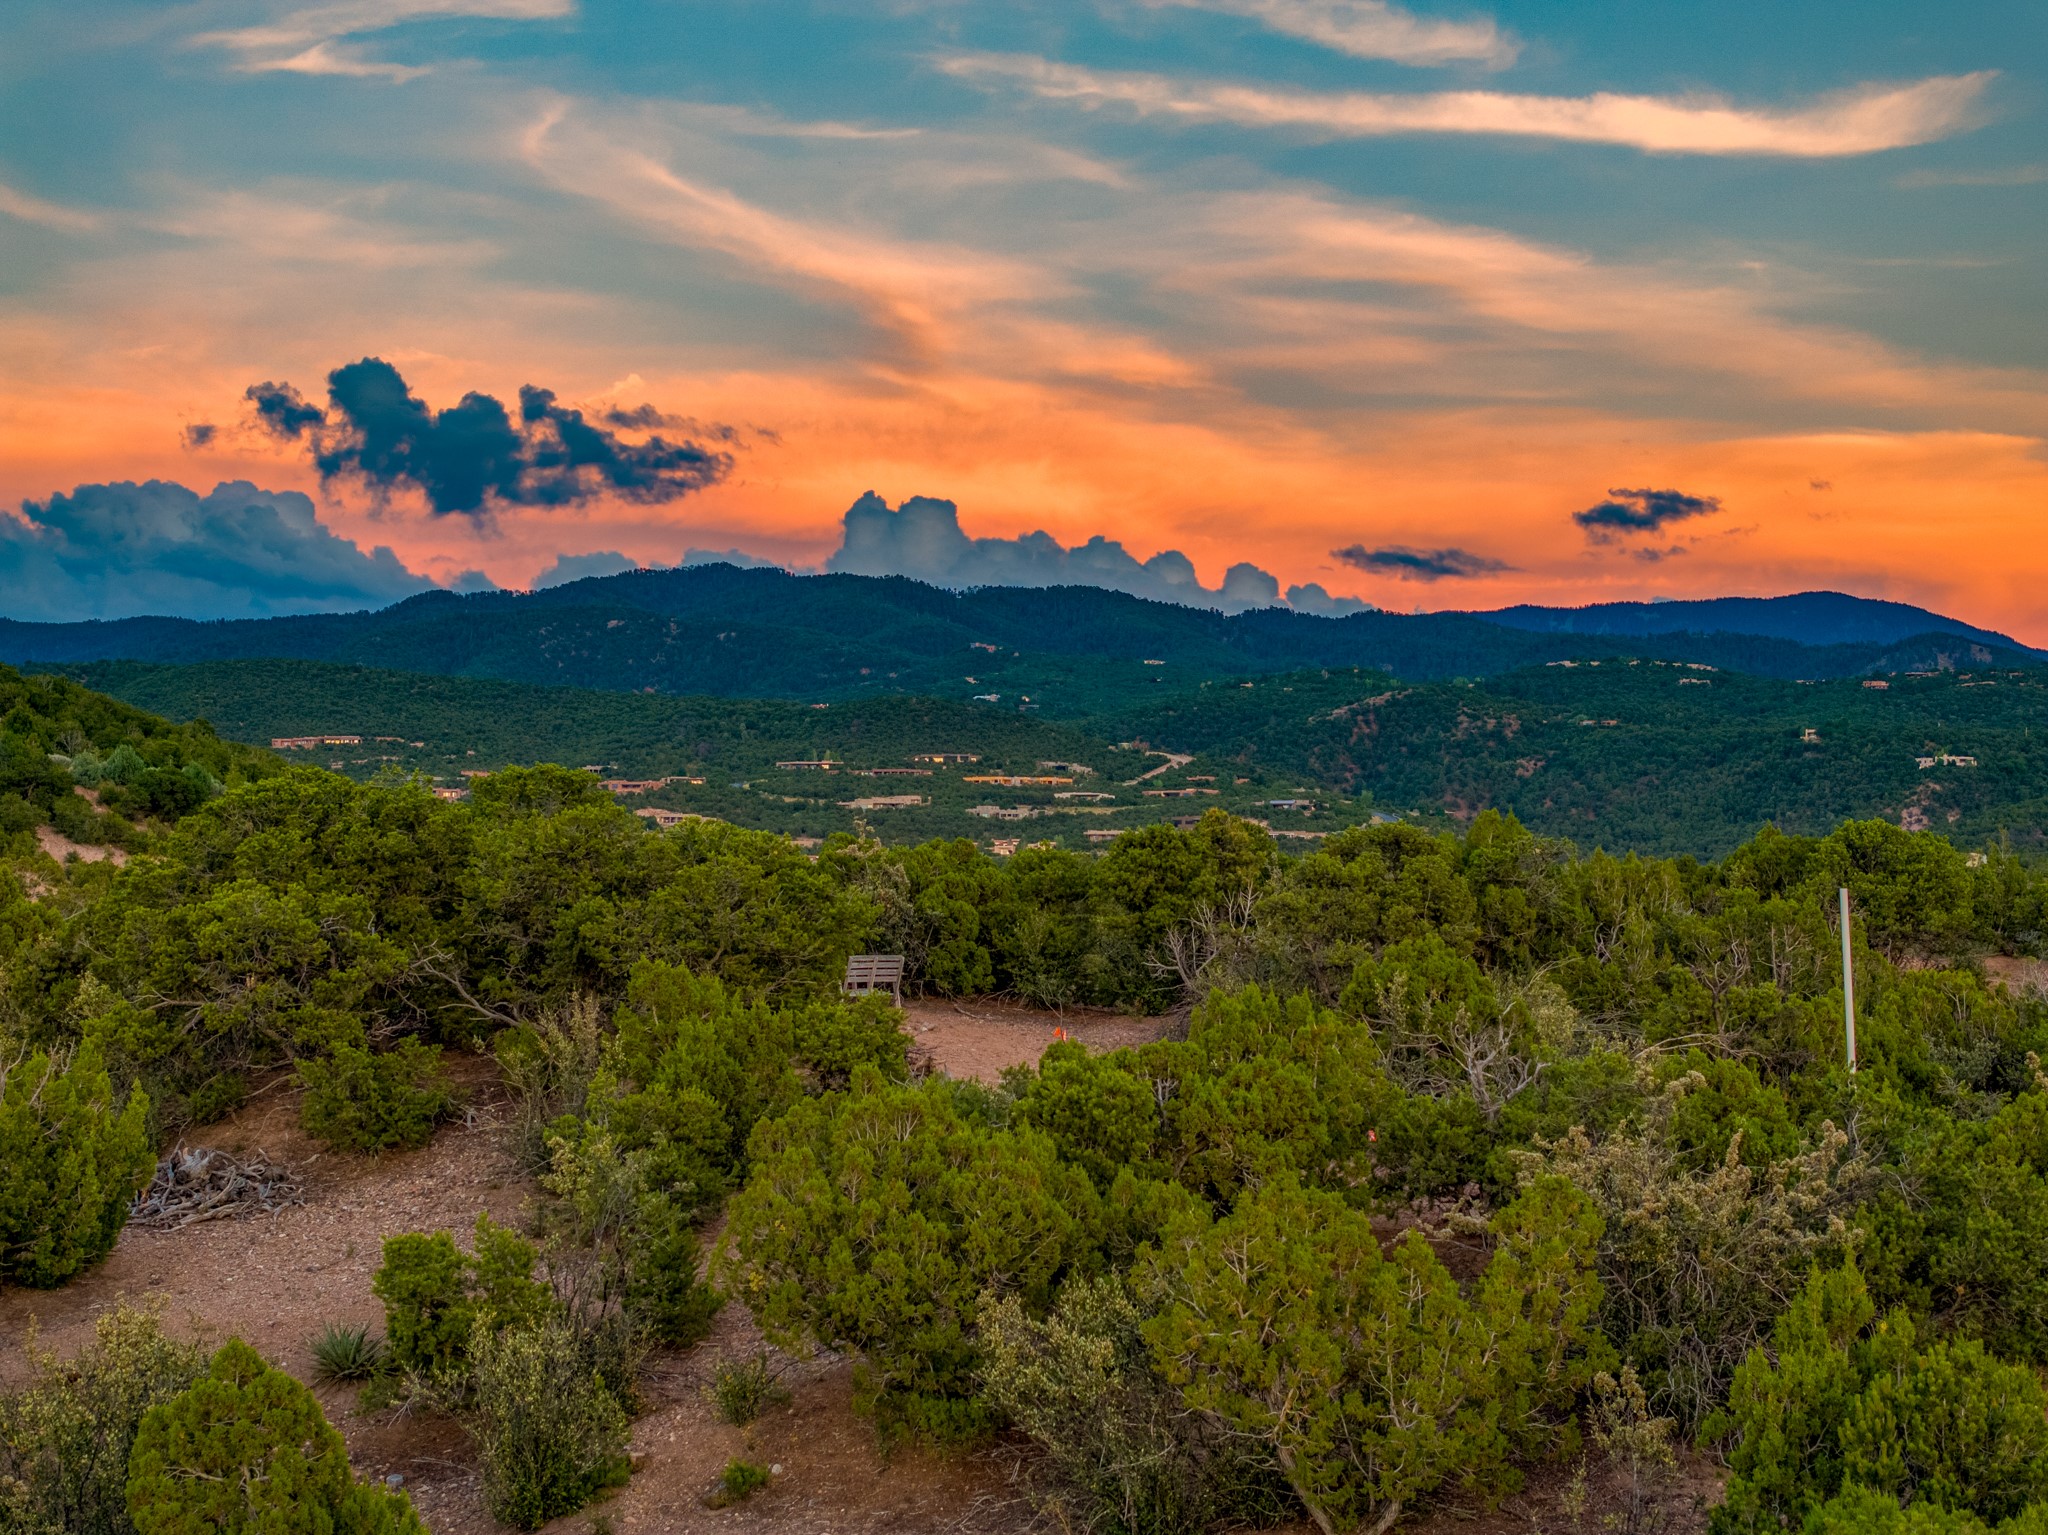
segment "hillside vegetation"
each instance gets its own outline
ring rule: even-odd
[[[0,666],[0,850],[17,855],[30,848],[37,826],[48,827],[77,843],[134,846],[147,840],[138,823],[173,821],[229,785],[257,778],[283,767],[270,753],[218,737],[203,721],[179,725],[56,675],[27,676]]]
[[[816,837],[852,830],[859,816],[893,843],[939,836],[1013,837],[1086,847],[1085,830],[1141,825],[1220,806],[1294,832],[1331,831],[1378,814],[1466,821],[1483,808],[1509,810],[1537,831],[1615,850],[1721,856],[1765,825],[1817,835],[1843,819],[1874,816],[1940,831],[1967,847],[2000,840],[2035,851],[2048,833],[2048,672],[1971,671],[1795,683],[1679,663],[1624,659],[1530,668],[1479,683],[1402,683],[1384,674],[1335,669],[1222,679],[1186,688],[1136,682],[1108,714],[1057,722],[1007,704],[891,697],[807,704],[554,689],[302,662],[100,663],[75,673],[92,686],[177,719],[205,718],[225,734],[251,743],[329,730],[363,735],[364,745],[305,754],[360,779],[393,769],[425,772],[454,787],[464,771],[543,761],[596,766],[623,778],[702,777],[635,799],[636,804],[717,816],[743,825]],[[928,777],[865,778],[776,769],[777,761],[835,758],[848,769],[899,768],[927,752],[976,753],[979,763],[935,766]],[[965,780],[999,774],[1075,777],[1070,786],[993,787]],[[865,811],[844,808],[856,798],[906,794],[928,798],[928,805]],[[968,812],[984,804],[1043,812],[1020,824],[976,819]],[[1119,742],[1191,757],[1177,767]],[[1109,793],[1103,802],[1054,799],[1073,789]],[[1190,792],[1187,799],[1147,796],[1165,787]]]
[[[384,1336],[327,1351],[383,1400],[462,1424],[497,1516],[537,1526],[628,1477],[627,1424],[647,1351],[695,1347],[719,1304],[745,1304],[772,1341],[857,1357],[856,1402],[883,1440],[971,1446],[1006,1428],[1034,1443],[1029,1493],[1068,1526],[1178,1531],[1306,1517],[1327,1531],[1381,1531],[1432,1505],[1499,1501],[1543,1465],[1577,1466],[1583,1511],[1647,1520],[1678,1444],[1725,1457],[1731,1476],[1713,1530],[2037,1532],[2048,1517],[2048,1073],[2048,1004],[1984,979],[2042,948],[2048,883],[2003,853],[1972,863],[1943,839],[1865,820],[1814,838],[1764,832],[1716,863],[1579,854],[1489,810],[1459,835],[1359,826],[1298,857],[1226,813],[1130,833],[1098,856],[836,838],[809,859],[782,838],[702,821],[656,833],[584,773],[508,768],[461,802],[304,768],[225,788],[124,869],[60,869],[40,899],[0,882],[0,1281],[56,1285],[106,1253],[157,1141],[222,1112],[266,1072],[296,1071],[308,1129],[347,1153],[418,1142],[451,1107],[437,1052],[488,1047],[517,1093],[522,1152],[546,1191],[527,1229],[392,1236],[373,1282]],[[114,1530],[168,1528],[164,1488],[233,1526],[243,1500],[301,1485],[338,1528],[409,1528],[409,1509],[351,1481],[309,1399],[235,1343],[211,1364],[112,1337],[99,1355],[0,1402],[0,1464],[16,1507],[49,1510],[76,1488],[55,1445],[100,1397],[137,1404],[96,1428],[93,1489]],[[993,1089],[914,1073],[892,1009],[835,990],[849,952],[902,953],[913,989],[1190,1013],[1178,1036],[1096,1057],[1064,1042]],[[1851,891],[1860,1071],[1846,1070],[1835,888]],[[723,1215],[705,1283],[697,1233]],[[730,1497],[768,1479],[735,1461]]]
[[[1795,683],[1676,663],[1630,660],[1553,664],[1468,684],[1404,685],[1391,678],[1314,672],[1213,685],[1094,721],[1098,728],[1282,775],[1299,775],[1388,809],[1509,810],[1538,831],[1612,849],[1722,856],[1764,824],[1816,835],[1845,818],[1874,816],[1938,830],[1971,845],[2008,836],[2016,846],[2040,849],[2048,832],[2048,673],[1986,670]]]

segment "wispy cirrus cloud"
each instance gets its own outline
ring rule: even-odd
[[[16,219],[69,233],[89,233],[101,228],[105,221],[102,215],[52,202],[0,183],[0,213]]]
[[[1489,18],[1454,21],[1423,18],[1383,0],[1145,0],[1146,4],[1216,11],[1255,19],[1272,31],[1306,40],[1351,56],[1423,67],[1471,63],[1498,70],[1513,64],[1520,46]]]
[[[546,110],[523,135],[520,146],[527,164],[561,190],[595,201],[617,215],[672,241],[736,259],[750,275],[849,305],[922,356],[951,350],[963,318],[1001,306],[1050,297],[1060,285],[1045,272],[1017,257],[856,229],[842,223],[778,213],[729,189],[672,169],[655,143],[585,122],[564,102]]]
[[[1011,81],[1043,99],[1069,102],[1091,110],[1122,109],[1141,117],[1301,131],[1327,139],[1422,134],[1509,136],[1628,146],[1652,153],[1827,158],[1867,154],[1935,141],[1972,126],[1993,71],[1930,78],[1904,85],[1863,85],[1826,95],[1795,109],[1745,108],[1708,96],[1656,97],[1603,92],[1583,97],[1557,97],[1487,91],[1409,93],[1304,91],[1229,82],[1182,80],[1151,73],[1104,71],[1028,55],[973,53],[942,57],[937,66],[959,79]]]
[[[190,40],[194,46],[218,47],[237,55],[236,69],[251,73],[282,73],[387,79],[399,83],[427,73],[429,69],[371,58],[352,40],[411,21],[433,19],[550,20],[574,14],[577,0],[338,0],[334,3],[289,10],[267,23],[200,34]]]

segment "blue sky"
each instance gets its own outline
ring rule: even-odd
[[[312,494],[320,532],[385,550],[421,579],[525,582],[560,557],[611,551],[652,562],[711,547],[810,565],[829,558],[856,498],[950,497],[977,539],[1118,540],[1137,559],[1184,550],[1208,590],[1246,561],[1276,578],[1405,608],[1835,586],[1924,602],[2043,640],[2044,353],[2048,353],[2048,23],[2039,4],[1374,4],[1367,0],[1107,0],[1103,3],[704,4],[639,0],[202,0],[189,4],[14,1],[0,22],[0,497],[35,508],[74,486],[148,479]],[[654,406],[646,431],[706,445],[731,472],[662,500],[590,494],[449,512],[404,478],[318,470],[318,450],[250,419],[247,386],[288,381],[319,406],[330,370],[374,355],[435,409],[536,384],[590,417]],[[1624,489],[1670,491],[1711,510],[1601,542],[1572,518]],[[26,547],[53,536],[31,510],[0,539]],[[119,582],[75,600],[118,609]]]

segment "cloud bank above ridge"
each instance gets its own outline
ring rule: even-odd
[[[1231,565],[1216,588],[1203,587],[1191,559],[1178,550],[1166,549],[1141,562],[1118,541],[1098,534],[1069,549],[1041,530],[1010,538],[969,536],[960,526],[957,504],[942,498],[911,496],[894,509],[874,491],[865,492],[845,514],[841,547],[825,563],[826,571],[873,576],[899,575],[946,588],[1086,586],[1105,588],[1144,598],[1233,612],[1282,604],[1279,581],[1249,561]],[[1368,608],[1356,599],[1331,598],[1317,587],[1311,600],[1329,615]]]
[[[305,494],[262,490],[246,481],[224,482],[203,496],[176,482],[86,484],[43,501],[24,501],[15,516],[0,515],[0,616],[35,622],[167,615],[204,619],[261,617],[382,607],[435,587],[435,583],[408,569],[388,547],[363,548],[323,526]]]

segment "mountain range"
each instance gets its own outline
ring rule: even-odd
[[[1696,662],[1779,679],[1837,678],[1878,672],[2036,666],[2048,657],[2007,636],[1907,605],[1821,592],[1774,598],[1418,614],[1371,612],[1326,619],[1275,607],[1228,615],[1089,587],[942,589],[899,577],[816,575],[716,564],[600,576],[528,593],[429,593],[372,612],[209,622],[156,617],[60,624],[0,620],[0,662],[71,666],[110,659],[176,662],[286,658],[601,690],[826,700],[893,693],[984,699],[1071,718],[1125,708],[1160,687],[1318,667],[1363,667],[1413,681],[1484,677],[1559,660],[1636,657]]]

